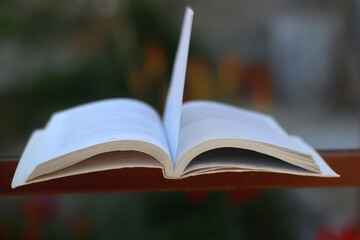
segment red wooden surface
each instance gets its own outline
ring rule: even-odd
[[[340,151],[320,151],[321,155],[334,171],[342,176],[339,178],[325,178],[296,176],[284,174],[270,173],[256,173],[252,172],[242,173],[220,173],[197,176],[179,180],[171,180],[163,178],[161,170],[157,169],[134,168],[113,170],[86,174],[62,178],[20,187],[15,189],[11,189],[11,181],[18,162],[18,157],[0,157],[0,194],[4,195],[25,194],[51,194],[74,193],[124,192],[155,191],[177,191],[200,190],[219,190],[242,189],[260,189],[283,188],[331,187],[345,187],[360,186],[360,150],[345,150]]]

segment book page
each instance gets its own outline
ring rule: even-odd
[[[299,137],[295,136],[291,136],[292,140],[298,144],[303,150],[305,152],[311,153],[311,154],[314,158],[315,161],[318,165],[322,174],[322,175],[329,176],[340,176],[332,170],[328,165],[315,150],[306,143]]]
[[[296,166],[276,158],[253,151],[243,149],[229,148],[220,148],[222,149],[211,150],[201,154],[192,160],[185,169],[182,176],[187,176],[223,172],[243,172],[247,171],[266,172],[288,173],[296,175],[324,177],[338,177],[338,175],[320,158],[316,152],[314,155],[315,160],[321,169],[321,173],[316,173]]]
[[[181,110],[182,105],[183,93],[185,78],[187,62],[188,53],[191,30],[192,23],[193,13],[192,9],[186,8],[185,14],[183,22],[181,34],[173,68],[172,74],[164,111],[163,121],[169,144],[172,159],[174,159],[177,147],[179,131]]]
[[[118,169],[125,168],[156,168],[163,169],[163,167],[158,160],[146,154],[140,152],[134,151],[116,151],[96,155],[73,165],[57,171],[37,177],[28,181],[24,181],[21,185],[23,185],[31,183],[44,181],[57,178],[88,173]],[[14,187],[19,186],[19,185],[14,185]]]
[[[83,149],[105,143],[120,141],[124,140],[131,141],[140,141],[149,143],[157,146],[170,155],[164,130],[162,126],[160,117],[154,109],[147,105],[139,101],[130,99],[109,99],[86,104],[76,107],[54,114],[46,127],[46,142],[44,147],[45,151],[37,163],[38,164],[57,157]],[[135,150],[129,143],[126,150]]]
[[[182,111],[180,133],[177,153],[176,158],[175,176],[179,176],[190,161],[199,154],[212,149],[228,147],[247,149],[260,152],[283,160],[300,167],[316,172],[320,172],[320,169],[312,158],[312,154],[294,140],[276,123],[274,119],[266,115],[230,106],[230,105],[207,101],[194,101],[184,104]]]
[[[36,160],[40,158],[43,145],[44,145],[44,141],[45,131],[41,129],[42,130],[36,130],[32,133],[30,138],[27,144],[21,157],[17,167],[11,184],[12,188],[14,188],[18,186],[23,185],[26,183],[26,179],[35,168],[36,166]]]
[[[195,175],[207,173],[224,172],[232,172],[255,171],[275,172],[284,173],[289,173],[297,175],[319,175],[318,173],[314,173],[308,170],[298,167],[276,158],[253,151],[244,149],[228,148],[220,148],[222,149],[211,150],[201,154],[192,160],[186,168],[184,172],[185,176]]]
[[[221,138],[224,139],[241,139],[266,143],[277,146],[301,151],[302,149],[292,142],[288,134],[270,117],[265,115],[219,103],[207,101],[193,101],[184,104],[182,111],[179,141],[177,155],[177,159],[192,147],[209,140]]]

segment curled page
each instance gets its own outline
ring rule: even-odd
[[[181,112],[185,78],[187,62],[189,45],[192,24],[193,14],[193,10],[187,6],[185,13],[179,42],[172,73],[170,85],[165,105],[163,120],[166,133],[169,145],[171,156],[174,162],[177,146],[179,133]]]

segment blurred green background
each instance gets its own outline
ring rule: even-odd
[[[194,1],[165,1],[161,0],[129,1],[106,0],[46,1],[42,0],[20,1],[0,1],[0,155],[20,155],[30,134],[34,129],[44,127],[53,112],[83,103],[100,99],[128,97],[144,100],[162,113],[185,6],[192,6],[195,11],[187,72],[184,100],[201,99],[212,99],[271,114],[291,133],[302,137],[317,149],[359,148],[359,122],[360,1],[259,0]],[[206,238],[211,239],[339,239],[344,236],[359,237],[359,203],[358,188],[338,189],[271,190],[263,191],[241,190],[226,192],[146,193],[121,194],[0,197],[0,239],[117,239],[121,238],[162,239]]]

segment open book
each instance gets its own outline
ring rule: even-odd
[[[148,168],[161,168],[165,178],[181,178],[195,175],[229,171],[266,171],[300,175],[331,177],[337,176],[314,150],[299,138],[290,136],[269,116],[219,103],[206,101],[194,101],[183,104],[182,101],[188,52],[193,14],[192,10],[187,7],[184,19],[163,117],[147,104],[131,99],[109,99],[86,104],[53,114],[45,128],[34,131],[22,155],[14,176],[12,184],[13,188],[27,184],[77,174],[121,168],[143,167]]]

